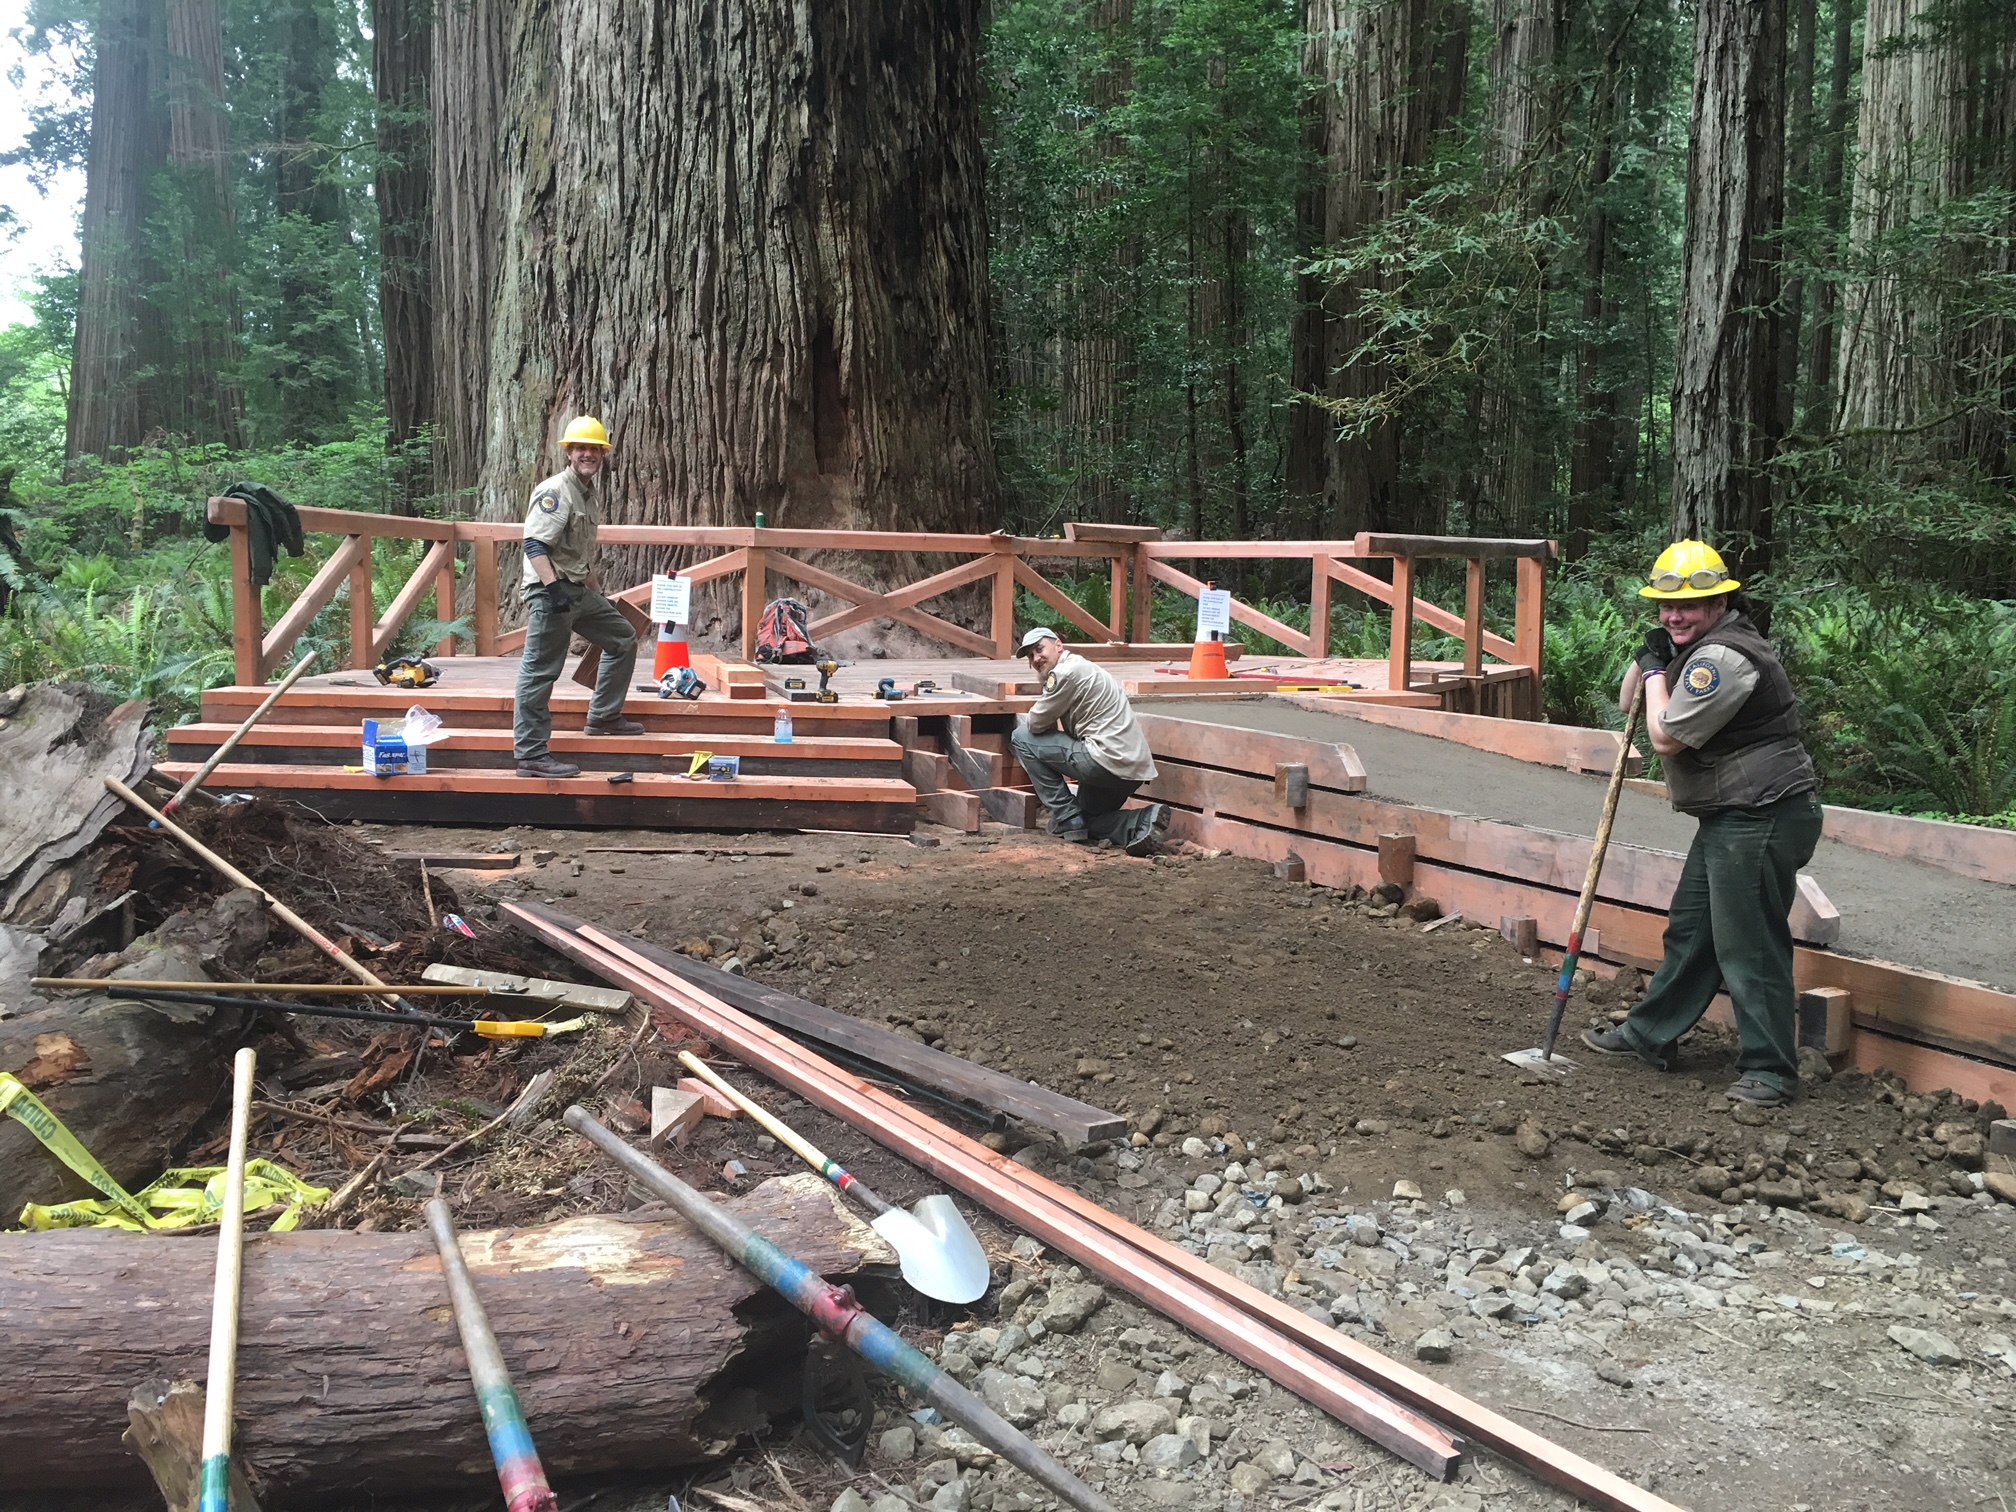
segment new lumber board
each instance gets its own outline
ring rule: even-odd
[[[677,982],[661,982],[589,934],[576,938],[546,928],[540,936],[565,953],[660,1005],[674,1021],[710,1034],[760,1070],[918,1164],[1144,1301],[1434,1476],[1450,1477],[1467,1445],[1439,1425],[1447,1423],[1585,1501],[1611,1512],[1682,1512],[1675,1505],[1454,1390],[1123,1220],[1073,1191],[1015,1165],[789,1043],[768,1039],[726,1003],[694,996]]]
[[[1278,764],[1306,765],[1310,787],[1355,794],[1365,792],[1368,774],[1355,749],[1348,745],[1186,719],[1176,714],[1137,712],[1137,718],[1155,756],[1249,773],[1272,773]]]
[[[427,982],[489,989],[494,992],[565,1007],[574,1007],[593,1012],[614,1014],[626,1012],[633,1003],[632,995],[615,989],[464,967],[446,963],[432,963],[423,970],[422,979]]]
[[[969,833],[977,833],[981,820],[981,806],[976,796],[969,791],[944,790],[936,792],[917,794],[915,801],[916,814],[927,821]]]
[[[1020,829],[1035,829],[1044,826],[1047,821],[1047,812],[1033,791],[1026,788],[991,788],[976,791],[973,796],[979,800],[985,819]]]
[[[458,772],[383,779],[325,768],[225,767],[214,778],[219,789],[284,794],[330,820],[484,826],[512,823],[557,828],[695,829],[716,831],[833,829],[907,835],[915,826],[915,791],[906,783],[874,780],[746,776],[735,782],[700,782],[640,771],[629,783],[613,784],[595,773],[571,779],[522,779],[506,773]],[[174,777],[176,763],[158,769]]]
[[[605,931],[657,965],[760,1020],[882,1066],[910,1080],[976,1106],[1058,1134],[1074,1148],[1099,1141],[1124,1138],[1128,1129],[1123,1117],[903,1037],[881,1027],[694,960],[675,951],[635,937]],[[556,909],[518,904],[525,912],[569,933],[580,930],[587,922]]]
[[[1523,761],[1575,771],[1610,772],[1622,739],[1621,732],[1449,712],[1438,709],[1397,707],[1314,695],[1276,694],[1277,698],[1316,712],[1331,713],[1450,741]],[[1644,769],[1644,757],[1634,748],[1626,768],[1626,777],[1637,777]]]
[[[1824,806],[1824,837],[1879,854],[1911,859],[1978,880],[2016,886],[2016,831],[1886,814],[1833,805]]]
[[[1169,761],[1158,762],[1158,779],[1140,789],[1140,796],[1244,821],[1288,827],[1301,834],[1377,849],[1382,835],[1413,835],[1417,856],[1450,867],[1521,880],[1579,896],[1594,843],[1590,838],[1381,800],[1317,787],[1312,773],[1308,805],[1292,811],[1276,797],[1272,777]],[[1665,914],[1685,860],[1679,854],[1611,841],[1596,892],[1599,899]],[[1795,928],[1816,925],[1823,934],[1828,921],[1824,909],[1794,909]],[[1809,897],[1825,900],[1816,883],[1804,877]]]

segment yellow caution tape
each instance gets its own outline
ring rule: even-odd
[[[50,1110],[13,1075],[0,1072],[0,1111],[20,1122],[62,1162],[106,1197],[52,1205],[27,1204],[19,1218],[27,1229],[44,1230],[65,1227],[114,1227],[132,1230],[172,1229],[215,1221],[222,1211],[226,1173],[223,1167],[169,1169],[137,1194],[128,1194]],[[271,1226],[272,1232],[286,1232],[297,1226],[303,1208],[327,1200],[330,1190],[308,1184],[287,1169],[265,1159],[253,1159],[246,1167],[245,1210],[250,1213],[278,1204],[286,1209]]]

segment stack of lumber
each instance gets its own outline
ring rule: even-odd
[[[1009,744],[1016,716],[1003,713],[964,715],[897,715],[891,722],[896,741],[901,748],[903,776],[916,789],[918,817],[972,834],[984,820],[1023,829],[1040,827],[1046,816]]]

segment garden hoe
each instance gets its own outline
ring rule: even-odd
[[[948,1195],[934,1194],[922,1198],[907,1212],[889,1205],[862,1182],[716,1074],[691,1052],[681,1051],[680,1060],[689,1070],[723,1095],[845,1193],[853,1195],[875,1214],[870,1226],[895,1249],[904,1279],[917,1291],[936,1300],[961,1305],[975,1301],[985,1293],[990,1281],[990,1265],[975,1235]]]
[[[1573,1062],[1553,1054],[1581,953],[1583,935],[1592,911],[1594,898],[1614,821],[1633,739],[1644,698],[1642,678],[1633,696],[1610,779],[1606,799],[1565,951],[1545,1040],[1540,1046],[1506,1054],[1500,1057],[1521,1068],[1559,1076],[1573,1069]]]

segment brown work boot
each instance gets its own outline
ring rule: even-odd
[[[517,775],[527,778],[565,779],[580,775],[581,768],[561,760],[549,754],[527,761],[519,761],[516,766]]]
[[[589,720],[583,726],[584,734],[594,736],[637,736],[646,733],[646,727],[639,721],[619,715],[613,719],[605,721]]]

